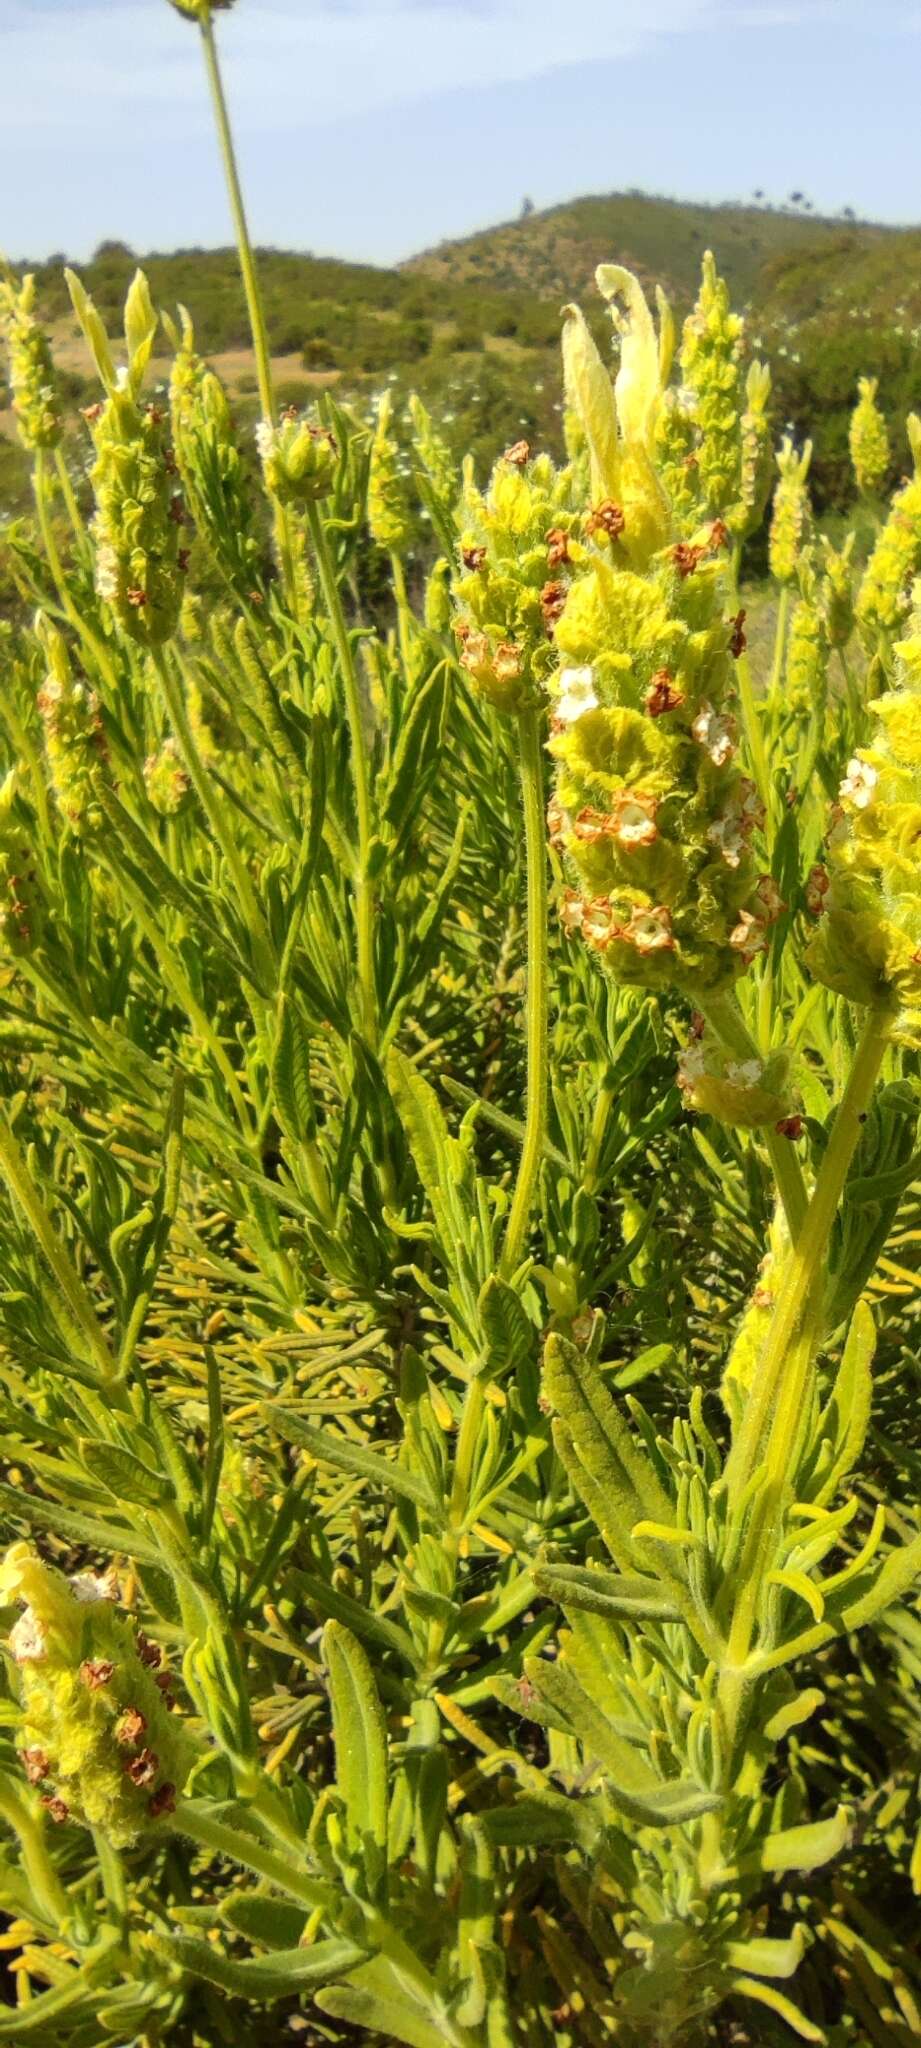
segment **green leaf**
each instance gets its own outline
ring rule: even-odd
[[[376,1613],[318,1576],[298,1568],[286,1571],[285,1584],[322,1618],[337,1620],[374,1646],[392,1651],[410,1664],[415,1663],[414,1641],[409,1633],[388,1617]]]
[[[740,1859],[739,1868],[744,1871],[759,1870],[778,1873],[790,1870],[810,1871],[821,1867],[839,1854],[847,1842],[850,1830],[850,1815],[845,1807],[839,1806],[834,1814],[823,1820],[789,1828],[767,1838],[757,1851]]]
[[[305,1908],[276,1898],[246,1892],[232,1895],[220,1906],[220,1919],[251,1942],[258,1943],[273,1949],[292,1950],[298,1947],[308,1916]]]
[[[80,1457],[87,1471],[117,1499],[144,1507],[159,1507],[171,1502],[175,1496],[175,1489],[169,1479],[153,1470],[131,1452],[101,1440],[81,1438],[79,1442]]]
[[[11,1521],[24,1521],[52,1528],[57,1535],[79,1545],[85,1545],[108,1556],[118,1553],[153,1566],[162,1565],[162,1552],[154,1543],[138,1535],[135,1529],[102,1521],[63,1507],[58,1503],[0,1483],[0,1511],[6,1510]]]
[[[478,1296],[478,1308],[487,1346],[484,1368],[494,1377],[513,1372],[529,1357],[534,1348],[536,1334],[526,1314],[518,1294],[498,1275],[492,1274],[485,1283]]]
[[[443,2027],[427,2014],[424,2008],[350,1984],[319,1992],[315,2001],[320,2010],[332,2018],[340,2019],[385,2041],[406,2043],[408,2048],[444,2048],[446,2037]]]
[[[281,1437],[303,1447],[318,1461],[355,1476],[365,1478],[389,1492],[405,1498],[426,1509],[430,1514],[439,1512],[440,1507],[424,1480],[374,1451],[314,1428],[289,1410],[264,1402],[261,1407],[262,1416]]]
[[[804,2040],[810,2043],[824,2044],[827,2038],[823,2030],[807,2019],[793,2002],[783,1994],[751,1977],[739,1977],[733,1981],[731,1989],[738,1994],[752,1999],[767,2007],[781,2018]]]
[[[685,1780],[660,1781],[636,1749],[619,1734],[599,1703],[584,1690],[577,1677],[561,1659],[554,1663],[530,1658],[525,1663],[526,1676],[535,1689],[562,1716],[581,1745],[587,1767],[599,1766],[604,1772],[606,1790],[614,1807],[639,1824],[656,1827],[681,1824],[720,1807],[720,1796]]]
[[[367,1953],[351,1941],[333,1937],[309,1946],[277,1951],[269,1956],[238,1959],[226,1956],[210,1944],[182,1934],[147,1937],[153,1950],[192,1974],[238,1996],[268,2003],[323,1984],[357,1966]]]
[[[637,1523],[646,1520],[665,1525],[673,1523],[672,1505],[647,1457],[639,1449],[603,1382],[596,1362],[556,1332],[546,1340],[543,1377],[546,1396],[557,1413],[561,1427],[553,1431],[571,1479],[596,1521],[618,1565],[636,1561],[631,1532]]]
[[[336,1759],[336,1787],[344,1802],[348,1846],[362,1858],[373,1897],[378,1892],[386,1872],[388,1799],[388,1756],[385,1718],[368,1658],[357,1638],[340,1623],[328,1621],[323,1634],[324,1657],[328,1668]]]
[[[309,1062],[309,1043],[294,1015],[290,999],[279,999],[277,1031],[271,1066],[271,1084],[275,1113],[284,1135],[296,1146],[312,1139],[316,1131],[316,1120]]]
[[[804,1952],[802,1931],[798,1926],[787,1940],[767,1937],[756,1937],[749,1940],[728,1942],[726,1954],[730,1967],[749,1973],[757,1977],[788,1978],[795,1974]]]
[[[680,1619],[680,1613],[669,1593],[657,1580],[637,1574],[620,1574],[607,1571],[600,1567],[583,1567],[539,1561],[533,1568],[534,1583],[540,1591],[566,1610],[577,1609],[619,1619],[648,1619],[671,1622]]]

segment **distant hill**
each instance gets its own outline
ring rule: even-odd
[[[660,282],[683,317],[696,291],[702,252],[712,246],[735,304],[749,313],[751,340],[773,363],[777,425],[815,438],[814,481],[820,506],[842,504],[848,496],[847,421],[859,374],[880,374],[880,397],[893,427],[895,477],[904,461],[903,414],[921,403],[921,228],[899,229],[754,205],[705,206],[632,192],[580,198],[421,253],[395,270],[266,248],[258,253],[268,327],[282,397],[300,404],[328,384],[361,401],[389,376],[397,398],[413,387],[439,412],[458,448],[471,448],[481,467],[520,434],[560,451],[558,347],[561,305],[580,299],[604,347],[610,330],[592,279],[598,261],[617,259],[637,271],[647,287]],[[236,254],[232,248],[137,255],[120,243],[106,243],[79,271],[111,329],[117,329],[128,284],[138,261],[148,273],[155,302],[167,311],[184,302],[193,315],[199,347],[212,358],[246,419],[256,386]],[[64,257],[36,266],[40,305],[76,405],[93,388],[93,368],[71,312],[62,273]],[[0,496],[11,502],[7,481],[14,455],[0,444]]]
[[[897,231],[869,224],[846,224],[797,212],[729,204],[710,206],[633,193],[583,197],[454,242],[447,242],[408,261],[406,271],[491,290],[526,289],[547,298],[584,294],[598,262],[616,259],[648,281],[658,281],[679,304],[695,295],[702,251],[713,247],[736,302],[763,302],[777,265],[809,266],[819,254],[846,241],[848,248],[875,253],[899,240]]]

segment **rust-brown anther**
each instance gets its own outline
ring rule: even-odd
[[[553,528],[548,531],[546,538],[548,564],[552,569],[570,562],[568,534],[561,528]]]
[[[42,1799],[42,1806],[47,1810],[50,1820],[59,1825],[65,1823],[69,1818],[69,1809],[64,1800],[57,1796],[48,1795]]]
[[[137,1788],[141,1788],[153,1783],[159,1767],[159,1760],[156,1754],[147,1747],[134,1758],[127,1761],[124,1767],[126,1774]]]
[[[542,588],[540,596],[541,609],[545,627],[550,636],[564,609],[568,593],[566,585],[557,581],[548,581]]]
[[[93,425],[101,416],[104,408],[102,402],[96,402],[85,408],[81,409],[83,418],[88,424]]]
[[[504,461],[522,469],[530,459],[531,451],[529,442],[522,438],[507,449],[504,454]]]
[[[137,587],[129,588],[126,592],[127,602],[134,608],[139,610],[146,606],[148,601],[146,592],[142,589]]]
[[[177,1798],[175,1785],[165,1782],[151,1797],[148,1802],[148,1812],[153,1819],[175,1811]]]
[[[804,1127],[804,1121],[802,1115],[794,1114],[779,1120],[775,1126],[776,1133],[792,1141],[799,1139],[802,1135]]]
[[[707,552],[707,548],[695,543],[679,542],[672,549],[672,560],[679,577],[684,580],[694,573],[697,567]]]
[[[718,518],[711,524],[708,543],[708,549],[712,552],[718,552],[728,544],[730,536],[728,528],[723,520]]]
[[[732,621],[730,638],[728,644],[729,651],[734,659],[740,658],[747,646],[747,637],[743,629],[746,616],[746,609],[740,609]]]
[[[177,552],[177,567],[181,573],[186,573],[188,569],[190,560],[190,550],[187,548],[180,548]]]
[[[830,878],[824,867],[819,864],[812,867],[807,877],[805,891],[805,903],[808,913],[815,918],[821,916],[825,908],[825,900],[830,884]]]
[[[30,1747],[22,1751],[22,1762],[28,1782],[33,1785],[39,1784],[50,1775],[50,1767],[49,1760],[44,1751],[36,1747]]]
[[[168,516],[171,522],[181,527],[186,523],[186,512],[181,494],[177,492],[172,496],[168,510]]]
[[[597,532],[603,532],[611,541],[616,541],[624,531],[626,522],[623,509],[611,500],[604,500],[587,514],[584,523],[586,534],[591,537]]]
[[[147,1724],[145,1716],[136,1707],[128,1707],[121,1716],[115,1728],[115,1738],[119,1745],[125,1747],[134,1747],[146,1732]]]
[[[139,1631],[136,1640],[137,1650],[143,1664],[148,1667],[155,1669],[162,1663],[162,1648],[157,1644],[152,1642],[144,1633]]]
[[[178,466],[175,455],[172,449],[168,447],[163,454],[163,465],[167,475],[174,476],[178,474]]]
[[[668,668],[664,667],[652,676],[650,684],[644,698],[644,706],[647,713],[655,718],[678,708],[684,701],[684,694],[678,689]]]
[[[471,544],[463,546],[461,551],[463,564],[468,571],[479,571],[485,566],[487,551],[486,546],[481,544]]]
[[[86,1660],[80,1665],[80,1678],[89,1690],[96,1690],[108,1684],[114,1673],[114,1662],[106,1659]]]
[[[157,426],[161,424],[165,417],[164,411],[154,403],[149,403],[146,409],[146,415],[148,422],[152,425]]]

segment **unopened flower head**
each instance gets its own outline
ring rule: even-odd
[[[107,390],[104,403],[88,414],[96,454],[91,473],[96,505],[93,533],[96,549],[96,589],[127,635],[142,646],[159,647],[175,633],[183,591],[182,500],[166,407],[142,400],[142,383],[151,356],[157,323],[146,278],[138,271],[127,296],[125,311],[126,364],[116,372],[101,319],[76,276],[67,273],[74,305]]]
[[[889,468],[891,453],[885,420],[876,400],[878,379],[863,377],[858,382],[859,397],[850,421],[849,444],[855,480],[862,495],[874,498],[883,490]]]
[[[821,536],[823,577],[821,586],[820,599],[829,646],[834,649],[845,649],[850,639],[855,625],[852,554],[855,536],[850,533],[840,550],[836,550],[826,535]]]
[[[718,275],[713,255],[708,251],[703,258],[702,279],[698,299],[684,326],[680,359],[684,388],[691,394],[695,432],[695,476],[699,505],[698,522],[708,515],[722,514],[739,496],[741,469],[740,425],[744,324],[741,317],[731,312],[727,285]]]
[[[300,507],[325,497],[333,487],[338,456],[337,444],[331,430],[291,409],[283,415],[277,426],[263,419],[256,426],[256,440],[267,488],[281,504]]]
[[[825,704],[830,646],[824,615],[820,604],[818,582],[811,564],[805,563],[800,574],[800,593],[792,613],[787,651],[786,669],[787,703],[805,717],[819,717]]]
[[[116,1587],[109,1581],[83,1572],[71,1580],[41,1560],[27,1543],[16,1543],[0,1567],[0,1593],[5,1603],[23,1602],[23,1611],[10,1633],[9,1650],[16,1665],[22,1717],[17,1740],[29,1780],[39,1784],[54,1819],[73,1820],[99,1831],[115,1847],[128,1847],[174,1806],[191,1762],[190,1744],[180,1721],[168,1711],[169,1680],[160,1649],[138,1634],[133,1618],[118,1604]]]
[[[578,537],[578,517],[570,505],[569,472],[558,473],[546,456],[521,460],[515,448],[497,462],[486,494],[479,493],[468,475],[461,510],[460,572],[452,585],[460,664],[475,690],[499,710],[513,712],[541,700],[546,682],[556,665],[555,640],[573,576],[587,552]]]
[[[254,517],[254,506],[224,387],[195,350],[193,325],[185,308],[180,308],[181,336],[170,326],[176,346],[170,384],[170,403],[173,449],[185,498],[197,528],[219,568],[234,588],[248,596],[258,579],[261,548]],[[175,494],[171,513],[181,530],[185,519],[183,495]]]
[[[377,545],[389,552],[403,552],[409,540],[411,531],[411,512],[406,477],[401,473],[399,452],[391,427],[391,396],[387,391],[380,400],[371,448],[368,490],[368,522],[372,536]]]
[[[190,781],[178,749],[178,744],[174,737],[168,736],[159,749],[144,760],[143,777],[148,797],[155,810],[165,816],[175,816],[184,806],[189,796]]]
[[[876,729],[870,744],[859,748],[847,764],[831,814],[824,867],[815,869],[810,880],[810,907],[817,922],[806,959],[814,976],[857,1003],[878,1003],[889,1009],[893,1032],[907,1043],[921,1046],[921,873],[916,852],[921,814],[921,586],[916,586],[909,636],[895,647],[894,687],[873,700]]]
[[[34,315],[35,293],[34,276],[28,274],[17,291],[13,278],[0,278],[0,322],[8,348],[9,376],[13,406],[21,439],[26,447],[33,450],[54,448],[60,443],[63,430],[63,409],[58,379],[47,338]]]
[[[724,513],[735,539],[743,539],[758,528],[769,499],[773,474],[773,461],[769,407],[772,375],[765,364],[754,360],[749,366],[745,389],[746,402],[740,421],[740,458],[737,498]]]
[[[910,414],[907,425],[915,472],[893,497],[890,511],[871,555],[858,594],[856,610],[858,629],[868,654],[882,653],[888,664],[894,637],[904,628],[910,611],[913,579],[921,572],[921,419]]]
[[[29,954],[40,944],[46,919],[46,901],[38,870],[33,818],[27,807],[18,802],[18,772],[14,767],[0,785],[0,953],[16,957]]]
[[[75,837],[88,838],[100,829],[104,816],[99,794],[105,783],[107,754],[98,700],[87,684],[73,673],[64,638],[46,617],[38,616],[35,629],[48,659],[48,672],[36,699],[42,721],[50,779],[59,811]]]
[[[779,477],[775,490],[769,537],[769,563],[772,576],[783,585],[794,581],[799,563],[812,534],[812,517],[807,481],[812,452],[812,442],[806,442],[801,453],[797,452],[790,437],[785,437],[776,458]]]

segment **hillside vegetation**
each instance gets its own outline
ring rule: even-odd
[[[359,400],[389,378],[398,398],[415,387],[443,418],[456,450],[471,449],[480,468],[513,436],[524,434],[559,452],[561,429],[555,370],[562,302],[580,298],[601,340],[606,322],[591,279],[598,261],[616,259],[668,293],[680,318],[694,298],[703,249],[713,246],[735,303],[750,310],[752,342],[772,361],[775,424],[815,438],[813,480],[819,509],[837,508],[848,499],[847,421],[858,378],[872,362],[896,452],[893,482],[904,459],[901,420],[921,394],[916,352],[921,305],[921,233],[752,206],[706,206],[629,193],[582,198],[429,250],[395,270],[270,249],[258,252],[269,334],[284,399],[298,404],[324,385]],[[80,271],[104,318],[114,323],[138,259],[144,264],[157,305],[190,307],[199,345],[213,360],[233,396],[255,414],[255,383],[236,254],[231,248],[146,254],[140,259],[122,243],[105,243]],[[37,266],[38,304],[78,405],[91,376],[87,353],[74,323],[63,279],[63,256]],[[0,494],[9,506],[23,486],[25,472],[12,451],[0,448]]]

